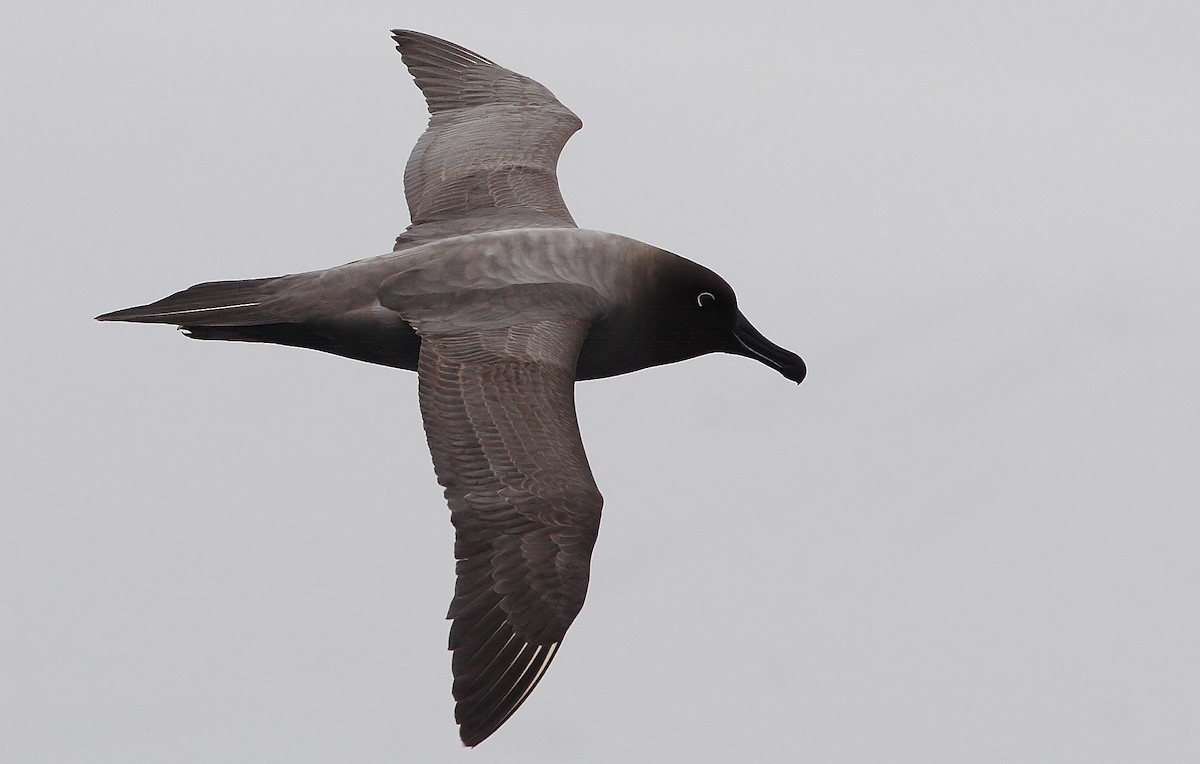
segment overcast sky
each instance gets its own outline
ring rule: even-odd
[[[187,4],[20,3],[0,30],[0,196],[6,277],[0,281],[5,394],[0,512],[0,762],[697,762],[1194,762],[1200,759],[1200,352],[1200,6],[1193,2],[795,3],[770,13],[749,4],[299,3],[213,1]],[[97,324],[95,314],[153,300],[200,281],[294,273],[384,253],[407,223],[401,170],[427,115],[387,31],[404,26],[448,38],[542,82],[585,121],[559,164],[564,196],[581,226],[625,234],[685,255],[725,275],[760,331],[808,360],[811,375],[800,388],[745,358],[712,357],[577,387],[581,429],[606,505],[588,602],[540,687],[511,721],[474,753],[462,752],[454,725],[444,616],[453,588],[452,531],[421,431],[414,375],[293,348],[188,341],[168,327]]]

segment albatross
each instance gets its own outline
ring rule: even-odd
[[[455,530],[456,586],[449,610],[455,716],[464,745],[480,744],[512,716],[543,677],[584,602],[603,503],[585,454],[575,412],[574,384],[718,352],[745,355],[799,384],[807,372],[801,357],[768,341],[740,312],[733,289],[716,273],[683,257],[623,236],[578,228],[561,197],[555,168],[564,145],[583,123],[543,85],[455,44],[416,31],[392,30],[397,48],[426,100],[431,119],[408,159],[403,180],[411,222],[390,253],[319,271],[257,279],[201,283],[149,304],[102,314],[97,320],[173,324],[194,339],[275,343],[303,347],[417,372],[420,410],[438,482],[443,486]]]

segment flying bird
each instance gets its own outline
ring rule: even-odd
[[[578,228],[561,197],[556,171],[559,154],[583,123],[544,86],[453,43],[413,31],[393,30],[396,46],[427,102],[431,119],[408,159],[403,181],[411,223],[388,254],[318,271],[269,278],[201,283],[152,303],[100,315],[97,320],[173,324],[195,339],[264,342],[303,347],[417,372],[420,410],[437,478],[444,488],[455,531],[456,585],[449,611],[455,714],[463,744],[474,747],[495,732],[526,700],[552,661],[585,599],[602,506],[578,430],[573,394],[575,381],[607,377],[716,352],[746,355],[799,384],[807,370],[800,357],[768,341],[740,312],[733,289],[716,273],[683,257],[620,235]]]

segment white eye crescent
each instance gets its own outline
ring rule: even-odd
[[[698,306],[703,307],[708,303],[711,303],[715,301],[715,296],[709,292],[701,292],[696,299]]]

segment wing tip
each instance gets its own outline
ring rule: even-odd
[[[397,50],[402,50],[401,46],[411,38],[420,34],[412,30],[400,29],[392,29],[390,32],[392,39],[397,43]]]
[[[398,51],[403,55],[412,54],[419,56],[432,54],[449,55],[457,59],[457,65],[496,67],[495,62],[454,42],[419,31],[403,29],[392,29],[390,33]]]
[[[543,677],[556,654],[562,640],[537,646],[524,669],[520,670],[509,688],[494,702],[485,707],[484,713],[473,719],[459,719],[461,741],[465,747],[474,748],[486,740],[508,721],[530,696]],[[456,712],[465,708],[465,703],[460,701]],[[514,660],[514,665],[524,652],[523,648]],[[534,646],[527,643],[525,647]]]

